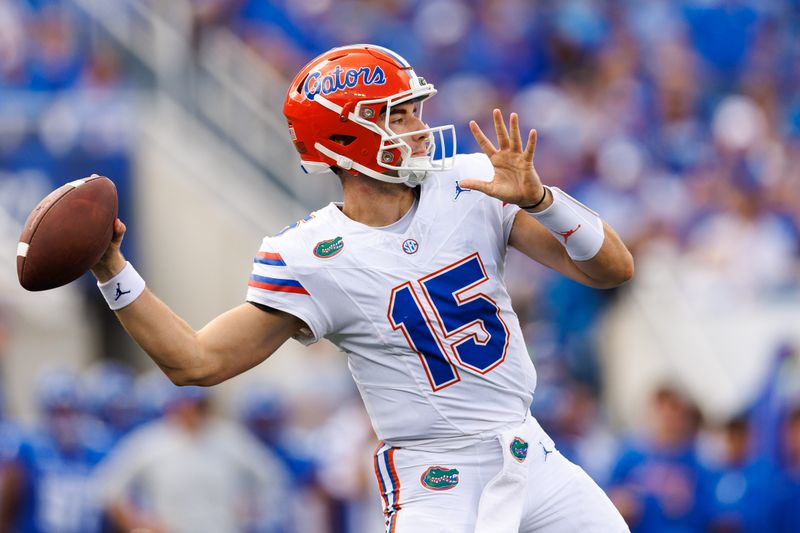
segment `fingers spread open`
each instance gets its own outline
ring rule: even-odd
[[[500,150],[511,148],[511,143],[508,131],[503,119],[502,112],[498,109],[494,109],[493,114],[493,118],[497,136]]]
[[[509,124],[510,128],[510,135],[511,149],[516,152],[522,152],[522,144],[520,132],[519,127],[519,116],[515,113],[511,113],[510,118]]]
[[[469,126],[472,133],[478,144],[487,156],[491,156],[495,154],[498,150],[482,131],[478,125],[475,121],[470,121]]]
[[[524,152],[524,156],[527,162],[533,162],[538,136],[536,129],[532,129],[529,133],[526,147]]]

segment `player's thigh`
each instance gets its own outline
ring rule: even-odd
[[[500,469],[499,458],[481,457],[474,453],[444,455],[417,452],[405,449],[395,449],[390,452],[376,453],[376,471],[387,522],[387,531],[391,533],[473,533],[481,491],[486,482]]]
[[[623,519],[606,494],[583,469],[567,460],[559,452],[555,451],[547,456],[547,460],[532,470],[529,480],[529,493],[519,533],[568,533],[578,531],[582,533],[607,533],[628,532],[629,530]]]

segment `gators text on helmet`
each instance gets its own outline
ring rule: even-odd
[[[400,134],[394,133],[388,123],[392,107],[413,101],[418,104],[418,117],[421,121],[422,102],[437,93],[434,86],[417,75],[409,64],[399,55],[385,48],[373,45],[361,44],[332,49],[311,61],[300,71],[291,84],[284,105],[284,111],[293,143],[300,154],[302,167],[307,173],[321,173],[337,167],[353,173],[357,172],[382,181],[417,186],[433,170],[445,170],[452,167],[454,157],[445,157],[445,137],[451,136],[452,154],[456,153],[456,137],[453,125],[430,127]],[[426,155],[412,157],[412,148],[402,139],[423,134],[429,137]],[[437,144],[442,155],[441,159],[434,160]]]

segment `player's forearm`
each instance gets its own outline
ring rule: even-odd
[[[632,278],[634,268],[632,256],[619,237],[608,224],[602,223],[603,239],[597,252],[590,259],[578,260],[570,257],[562,239],[558,239],[545,227],[524,211],[520,211],[516,216],[509,239],[509,245],[517,249],[530,258],[578,282],[594,288],[612,288]]]
[[[146,288],[137,299],[117,312],[117,316],[130,335],[148,354],[173,382],[180,385],[194,385],[211,386],[235,376],[261,363],[304,326],[303,322],[293,315],[272,309],[262,309],[248,303],[244,303],[219,315],[198,331],[194,330]]]
[[[115,312],[117,317],[133,340],[143,349],[174,383],[181,385],[202,384],[215,372],[212,363],[215,358],[206,353],[199,341],[197,332],[149,290],[145,290],[133,303]]]
[[[545,187],[545,198],[552,195],[552,203],[543,209],[526,209],[529,214],[545,227],[563,248],[574,268],[587,277],[591,285],[600,288],[609,288],[614,287],[630,279],[633,274],[633,261],[631,255],[614,230],[602,220],[599,214],[566,193],[555,187]]]
[[[173,382],[179,385],[215,385],[254,367],[272,354],[287,340],[305,326],[302,321],[293,315],[272,309],[262,309],[249,304],[242,304],[216,317],[197,332],[146,288],[144,280],[117,251],[113,250],[91,270],[98,279],[98,285],[107,302],[129,334]],[[119,225],[119,236],[124,230],[124,226]]]
[[[596,255],[589,260],[573,262],[578,269],[594,281],[597,288],[611,288],[621,285],[632,278],[634,271],[634,263],[632,255],[617,234],[607,223],[602,223],[605,236],[602,246]]]
[[[110,287],[111,293],[107,294],[108,288],[101,290],[123,326],[135,342],[143,349],[174,383],[181,385],[194,384],[203,384],[214,371],[210,363],[217,359],[206,354],[198,340],[197,333],[182,319],[145,287],[144,282],[135,270],[125,270],[129,265],[118,249],[125,231],[124,225],[118,219],[115,224],[115,237],[103,258],[91,269],[100,286]],[[138,285],[138,290],[133,289]]]

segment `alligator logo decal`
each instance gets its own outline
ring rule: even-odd
[[[431,466],[423,474],[420,479],[423,486],[431,490],[438,491],[449,490],[455,487],[459,481],[459,470],[438,466]]]
[[[528,448],[528,443],[516,436],[510,445],[510,451],[512,455],[516,460],[520,462],[524,462],[527,456]]]
[[[316,245],[313,253],[316,257],[324,259],[330,258],[340,253],[344,245],[342,237],[340,236],[333,239],[321,241]]]

